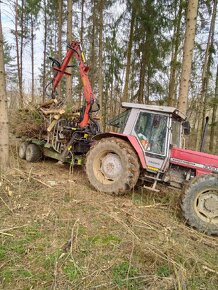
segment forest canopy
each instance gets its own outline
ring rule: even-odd
[[[142,0],[125,1],[119,0],[90,1],[42,0],[18,0],[14,1],[2,1],[3,28],[6,72],[7,76],[7,88],[10,108],[15,108],[27,106],[29,102],[38,103],[46,98],[46,86],[52,77],[51,63],[48,57],[52,56],[61,62],[66,53],[67,45],[71,40],[75,39],[80,41],[86,56],[90,69],[89,77],[96,97],[101,105],[101,112],[104,128],[107,119],[119,113],[121,101],[174,106],[178,106],[179,91],[183,58],[183,51],[189,1],[181,0],[162,1]],[[217,95],[216,91],[217,59],[216,11],[217,1],[205,1],[198,2],[197,23],[191,70],[191,78],[189,83],[188,106],[187,114],[191,121],[193,129],[194,142],[189,146],[199,146],[199,140],[202,130],[205,117],[209,116],[210,132],[214,136],[217,130]],[[73,102],[80,102],[82,93],[82,88],[79,80],[78,70],[74,67],[72,80],[70,80],[70,97]],[[68,99],[66,87],[67,80],[63,80],[58,90],[59,96],[64,100]],[[212,143],[208,144],[210,150],[214,151],[215,140],[212,136]]]

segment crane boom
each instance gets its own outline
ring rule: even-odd
[[[84,96],[86,104],[84,113],[83,118],[79,125],[82,129],[83,128],[89,123],[90,118],[90,114],[91,108],[94,102],[94,95],[93,93],[91,84],[88,77],[89,66],[86,63],[84,55],[79,41],[72,41],[72,42],[69,46],[68,44],[68,49],[65,57],[63,60],[62,64],[58,63],[59,62],[51,58],[56,66],[53,66],[53,68],[56,72],[56,74],[53,79],[52,82],[52,98],[55,98],[55,95],[56,89],[63,76],[66,75],[68,76],[72,74],[66,72],[66,68],[71,67],[69,65],[70,60],[74,57],[79,61],[79,69],[80,75],[84,89]]]

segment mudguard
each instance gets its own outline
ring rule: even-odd
[[[145,168],[147,167],[146,164],[144,153],[136,137],[134,136],[127,135],[111,132],[107,132],[109,133],[102,133],[97,135],[93,137],[93,140],[100,140],[104,138],[114,137],[122,139],[127,141],[128,142],[129,142],[136,152],[139,158],[142,168],[146,169]]]

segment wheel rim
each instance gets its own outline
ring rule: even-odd
[[[108,184],[112,183],[119,179],[123,172],[123,166],[120,158],[117,154],[113,152],[106,151],[104,152],[99,154],[95,161],[94,160],[93,166],[94,172],[96,177],[101,183]]]
[[[122,170],[122,166],[121,161],[118,155],[117,154],[109,153],[102,159],[101,164],[101,171],[104,175],[106,178],[114,180],[115,179],[121,174]]]
[[[208,189],[203,191],[199,193],[195,201],[195,210],[199,217],[204,221],[218,225],[218,190],[215,188],[211,188],[213,189]]]

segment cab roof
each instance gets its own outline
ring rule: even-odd
[[[176,108],[174,107],[164,106],[150,105],[144,104],[132,103],[122,102],[122,107],[125,108],[131,108],[138,109],[155,112],[159,112],[163,113],[172,114],[176,119],[180,119],[182,121],[186,119],[186,116]]]

